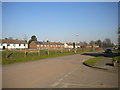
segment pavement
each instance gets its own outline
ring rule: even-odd
[[[60,56],[60,57],[45,59],[32,61],[20,63],[11,64],[2,66],[2,87],[5,88],[117,88],[118,86],[118,72],[109,72],[106,70],[102,70],[96,69],[83,65],[83,61],[84,61],[90,58],[93,58],[93,56],[80,54],[75,54],[77,55]]]
[[[100,61],[96,63],[94,67],[98,68],[112,72],[118,72],[118,68],[113,66],[112,61],[114,60],[112,58],[106,57],[102,59],[100,59]]]

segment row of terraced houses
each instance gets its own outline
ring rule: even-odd
[[[74,46],[73,43],[68,43],[54,42],[49,42],[37,41],[33,41],[29,44],[29,48],[75,48],[73,47],[77,48],[86,47],[86,45],[82,43],[76,43]],[[28,48],[28,44],[26,40],[17,40],[19,39],[13,40],[9,39],[5,38],[5,39],[0,40],[0,49],[6,49],[4,48],[13,49],[21,49]],[[98,47],[97,45],[96,47]]]

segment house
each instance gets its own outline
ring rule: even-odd
[[[73,47],[77,48],[81,48],[86,46],[82,43],[73,43],[75,44],[71,43],[64,43],[64,48],[75,48]]]
[[[99,45],[87,45],[87,48],[99,48]]]
[[[0,40],[0,49],[7,49],[5,48],[12,49],[21,49],[28,48],[28,46],[27,41],[23,40],[17,40],[19,39],[14,40],[5,38],[5,39]]]
[[[74,48],[73,45],[73,43],[64,43],[64,48]]]
[[[32,41],[29,46],[31,48],[64,48],[64,44],[59,42],[48,42],[36,41]]]
[[[53,42],[48,42],[36,41],[32,41],[29,46],[31,48],[74,48],[74,47],[73,43],[67,43]],[[81,43],[76,43],[75,46],[76,48],[80,48],[85,47],[85,45]]]

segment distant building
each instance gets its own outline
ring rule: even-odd
[[[27,41],[23,40],[17,40],[19,39],[14,40],[5,38],[5,39],[0,40],[0,49],[7,49],[5,48],[12,49],[21,49],[28,48],[28,46]]]
[[[31,48],[64,48],[64,44],[59,42],[46,42],[36,41],[32,41],[29,46]]]
[[[67,43],[53,42],[46,42],[36,41],[32,41],[29,46],[31,48],[74,48],[73,43]],[[76,43],[75,46],[76,48],[80,48],[86,45],[83,44],[81,43]]]
[[[64,43],[64,48],[74,48],[73,45],[73,43]]]
[[[64,43],[64,48],[74,48],[74,47],[73,43]],[[82,43],[75,43],[75,48],[79,48],[86,47],[86,45]]]
[[[99,45],[87,45],[87,48],[99,48]]]

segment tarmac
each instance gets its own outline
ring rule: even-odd
[[[2,87],[5,88],[118,88],[118,74],[117,69],[113,69],[115,68],[113,67],[105,64],[111,62],[111,60],[107,60],[110,58],[105,59],[104,61],[102,60],[96,64],[96,67],[98,67],[98,68],[94,68],[83,65],[83,62],[88,59],[93,58],[94,54],[95,56],[99,54],[101,55],[101,53],[99,51],[98,53],[94,52],[96,53],[84,54],[80,54],[64,56],[57,57],[40,60],[25,62],[21,63],[17,63],[8,65],[3,65],[2,68]],[[101,69],[97,69],[99,68],[103,68]]]

